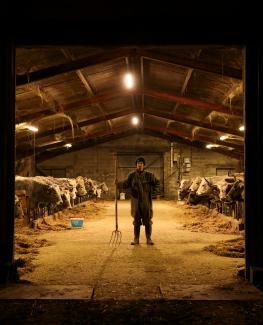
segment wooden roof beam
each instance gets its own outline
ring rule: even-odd
[[[194,139],[191,134],[188,133],[181,130],[173,129],[175,128],[170,128],[162,127],[154,125],[145,125],[144,128],[149,128],[149,129],[158,131],[163,132],[181,137],[186,138],[190,140],[196,140],[201,141],[207,143],[211,143],[233,148],[242,151],[244,150],[244,146],[235,144],[230,142],[226,141],[223,142],[219,140],[215,140],[209,137],[197,135],[196,139],[195,137]]]
[[[145,108],[142,112],[146,114],[158,117],[175,121],[191,125],[224,133],[232,135],[239,136],[243,138],[244,136],[243,132],[236,130],[234,130],[220,126],[213,126],[209,123],[194,120],[190,119],[178,114],[174,114],[164,113],[160,111],[158,112],[151,110],[147,109],[146,111]],[[85,126],[92,125],[96,123],[110,119],[110,120],[137,112],[138,111],[132,108],[110,114],[108,114],[77,123],[78,128]],[[37,133],[35,136],[36,139],[39,139],[57,133],[63,132],[71,129],[71,126],[65,125],[66,126],[42,132]],[[17,140],[20,144],[28,140],[27,136],[19,138],[17,136]]]
[[[92,88],[88,79],[83,73],[80,68],[79,70],[75,70],[75,72],[83,85],[87,91],[89,95],[95,96],[94,92],[93,88]],[[67,50],[63,49],[61,49],[62,53],[66,56],[65,57],[73,61],[75,60],[74,56]],[[102,106],[103,105],[99,103],[97,104],[96,104],[98,108],[103,115],[105,115],[105,112]],[[105,120],[109,127],[112,128],[112,124],[110,120],[111,119],[107,119]]]
[[[103,137],[91,139],[83,140],[76,143],[72,146],[68,152],[72,152],[80,150],[94,146],[108,142],[114,140],[129,136],[130,136],[135,134],[139,132],[136,130],[128,130],[126,129],[125,131],[113,134],[108,135]],[[54,149],[53,151],[42,151],[38,152],[36,156],[36,160],[38,163],[45,160],[52,158],[56,156],[64,154],[68,151],[63,147],[59,147],[61,148]]]
[[[141,56],[150,60],[177,65],[198,70],[206,72],[218,74],[219,75],[237,79],[242,80],[243,76],[242,70],[230,67],[212,64],[192,59],[186,58],[181,58],[175,55],[170,55],[151,50],[140,50],[139,52]]]
[[[179,114],[174,114],[164,113],[160,110],[159,112],[151,110],[148,109],[143,111],[145,112],[143,113],[148,114],[154,116],[159,117],[170,120],[171,121],[179,122],[203,128],[228,134],[238,136],[244,138],[244,132],[237,130],[235,130],[221,126],[215,125],[211,125],[210,123],[194,120]]]
[[[77,127],[80,128],[84,126],[92,125],[100,122],[114,119],[120,117],[130,114],[134,113],[134,109],[128,109],[114,113],[110,114],[108,114],[97,117],[84,121],[77,123]],[[36,140],[42,138],[52,135],[56,133],[60,133],[69,130],[71,130],[71,125],[65,125],[65,126],[57,128],[42,132],[41,131],[35,134],[35,138]],[[24,137],[18,138],[18,141],[21,143],[25,141],[27,141],[28,137]]]
[[[208,102],[183,96],[179,96],[169,93],[148,89],[144,89],[142,90],[129,90],[117,92],[110,92],[99,95],[93,96],[89,98],[71,103],[72,104],[63,105],[63,109],[64,113],[73,111],[71,109],[77,109],[77,107],[86,106],[104,102],[112,100],[118,97],[122,97],[129,96],[133,94],[138,94],[146,96],[154,97],[159,98],[170,101],[177,102],[181,104],[192,106],[201,109],[205,109],[211,111],[216,111],[221,113],[243,117],[243,111],[232,108],[231,110],[229,107],[222,105]],[[16,121],[16,123],[21,123],[30,119],[36,118],[40,115],[42,117],[48,115],[52,112],[55,112],[50,109],[41,112],[35,113],[25,116]]]
[[[243,115],[243,111],[232,108],[219,104],[217,104],[196,99],[184,96],[178,96],[170,93],[149,89],[144,89],[144,95],[152,97],[161,98],[165,100],[176,102],[181,103],[179,104],[187,105],[195,107],[202,109],[206,109],[210,111],[216,111],[221,113],[225,113],[225,114],[238,116],[242,117]]]
[[[106,62],[119,59],[128,55],[129,51],[128,49],[114,49],[110,50],[104,51],[102,53],[87,57],[50,67],[31,72],[31,73],[16,76],[16,86],[19,86],[31,83],[32,82],[39,81],[43,79],[53,77],[65,73],[73,71],[97,64],[102,64]]]
[[[48,153],[47,149],[51,151],[56,150],[60,150],[64,153],[66,152],[65,149],[64,145],[68,142],[72,143],[73,147],[69,150],[71,151],[77,146],[78,150],[82,149],[81,148],[81,143],[85,143],[89,140],[89,143],[94,143],[94,145],[98,144],[104,137],[121,134],[122,135],[128,133],[126,134],[133,133],[139,130],[135,128],[127,130],[127,127],[122,126],[124,127],[115,128],[110,130],[104,130],[85,137],[75,137],[74,139],[70,138],[68,138],[64,141],[57,143],[42,146],[35,149],[35,152],[36,156],[42,153]],[[16,158],[19,159],[23,157],[33,155],[34,152],[34,148],[24,148],[26,147],[21,148],[17,147],[16,150]]]

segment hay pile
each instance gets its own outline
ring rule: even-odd
[[[53,243],[43,239],[38,239],[39,235],[47,231],[59,231],[72,230],[70,223],[70,218],[73,217],[91,218],[95,219],[104,208],[103,205],[88,201],[75,206],[71,210],[66,210],[56,213],[52,216],[41,218],[37,220],[35,229],[27,227],[23,223],[23,219],[15,219],[15,263],[18,268],[19,277],[34,270],[34,267],[32,262],[36,257],[39,252],[39,248],[52,245]]]
[[[38,220],[37,225],[37,229],[42,230],[50,230],[55,231],[68,230],[72,230],[70,223],[70,218],[74,218],[79,217],[77,218],[92,219],[98,219],[100,214],[101,216],[104,209],[106,209],[102,205],[92,201],[88,201],[83,203],[82,203],[75,206],[71,209],[67,209],[56,213],[52,216],[45,217]]]
[[[36,256],[39,252],[39,247],[49,246],[53,244],[44,239],[38,239],[40,232],[29,228],[21,226],[21,221],[20,223],[16,222],[15,227],[15,256],[14,254],[15,263],[18,268],[19,277],[20,276],[28,272],[33,272],[34,268],[32,261],[34,260]]]
[[[238,258],[244,258],[245,250],[245,242],[243,237],[238,237],[240,238],[230,239],[232,240],[221,241],[214,245],[211,245],[204,247],[204,251],[208,251],[220,256],[224,256]]]
[[[208,207],[200,205],[195,206],[183,205],[181,207],[184,211],[183,213],[185,217],[184,222],[182,226],[183,228],[191,231],[202,232],[214,233],[235,234],[240,234],[239,225],[240,222],[232,217],[226,216],[218,212],[214,209],[209,209]]]

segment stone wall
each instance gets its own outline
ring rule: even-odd
[[[197,176],[211,176],[217,173],[227,173],[228,169],[233,168],[233,171],[238,172],[243,170],[240,161],[212,151],[208,149],[202,149],[177,143],[173,143],[173,155],[171,155],[171,143],[167,140],[162,139],[146,135],[135,135],[112,141],[78,151],[68,152],[63,155],[44,161],[36,167],[44,173],[51,170],[53,171],[53,175],[56,176],[56,169],[59,175],[64,168],[66,177],[75,177],[79,175],[89,177],[98,181],[105,181],[109,188],[108,198],[114,198],[115,161],[116,153],[119,154],[119,158],[120,168],[118,170],[118,179],[123,179],[128,173],[134,169],[134,164],[136,157],[143,156],[146,160],[146,165],[150,163],[149,170],[155,172],[163,181],[164,193],[164,197],[170,199],[177,199],[178,182],[183,178],[189,178]],[[191,164],[190,171],[186,171],[183,164],[184,158],[188,158]]]

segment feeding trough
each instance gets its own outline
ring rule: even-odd
[[[83,227],[84,219],[85,218],[70,218],[70,223],[72,228],[76,229],[81,228]]]

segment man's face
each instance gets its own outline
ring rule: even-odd
[[[143,171],[144,169],[144,163],[142,162],[137,162],[136,166],[138,171]]]

